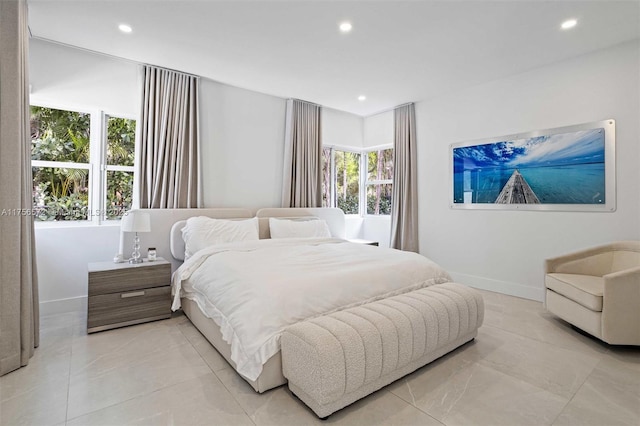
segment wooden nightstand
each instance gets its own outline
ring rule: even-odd
[[[379,242],[375,241],[366,240],[362,239],[348,239],[349,242],[353,242],[353,243],[369,245],[375,246],[379,246]]]
[[[145,259],[143,263],[137,264],[104,262],[88,263],[88,301],[87,332],[90,333],[130,325],[167,318],[171,317],[171,263],[159,257],[156,261],[149,262]]]

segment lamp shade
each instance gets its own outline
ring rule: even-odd
[[[121,223],[121,232],[150,232],[150,217],[149,213],[137,210],[132,210],[125,213],[122,218]]]

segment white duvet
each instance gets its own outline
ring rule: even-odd
[[[434,262],[418,254],[347,242],[339,239],[324,238],[320,239],[272,239],[231,243],[212,246],[195,253],[173,274],[173,311],[180,308],[180,297],[185,297],[196,302],[203,313],[220,325],[223,339],[231,345],[231,358],[236,364],[238,372],[250,380],[255,380],[261,373],[263,364],[278,351],[280,334],[287,326],[312,317],[435,284],[450,281],[450,276]]]

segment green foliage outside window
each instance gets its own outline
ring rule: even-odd
[[[391,211],[392,183],[383,183],[393,180],[393,149],[383,149],[385,150],[372,151],[367,154],[367,181],[374,181],[367,185],[366,189],[367,203],[367,214],[376,215],[389,215]]]
[[[109,117],[107,124],[107,165],[128,166],[134,166],[135,138],[135,120],[113,117]],[[117,219],[121,217],[123,213],[131,208],[132,203],[133,181],[133,172],[129,171],[122,171],[108,170],[107,175],[106,216],[109,219]]]
[[[391,215],[392,188],[392,184],[375,184],[367,186],[367,214],[374,215]]]
[[[109,117],[107,127],[107,165],[134,166],[135,135],[136,125],[136,120],[114,117]]]
[[[45,161],[75,163],[79,167],[50,167],[36,164],[32,167],[33,177],[33,192],[34,214],[37,220],[44,221],[69,220],[87,220],[89,216],[89,198],[90,128],[91,114],[33,106],[31,106],[31,153],[33,161]],[[134,166],[135,121],[121,118],[110,117],[107,124],[107,164],[117,166]],[[106,215],[108,219],[120,216],[123,211],[129,209],[131,205],[133,175],[132,171],[108,170],[107,175],[107,196]]]
[[[64,162],[85,164],[89,163],[90,119],[89,114],[33,106],[31,110],[31,120],[30,124],[32,144],[31,148],[32,160]],[[67,168],[33,167],[33,185],[34,213],[37,220],[86,220],[88,203],[88,168]]]
[[[107,198],[106,219],[120,219],[125,212],[131,209],[132,201],[133,177],[133,173],[124,171],[107,171]]]
[[[336,192],[336,203],[337,207],[342,209],[345,214],[359,214],[359,190],[360,182],[359,178],[360,168],[360,153],[334,150],[334,155],[336,179],[335,178]]]
[[[332,149],[326,147],[322,149],[322,207],[331,207],[331,159]]]
[[[373,151],[367,152],[368,158],[367,164],[368,172],[367,180],[393,180],[393,149],[384,149],[386,150]]]
[[[358,195],[348,195],[345,197],[338,197],[337,204],[338,208],[342,209],[345,214],[359,214],[359,199]]]

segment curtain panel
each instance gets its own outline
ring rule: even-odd
[[[138,123],[138,138],[140,156],[138,173],[139,203],[140,208],[193,208],[201,206],[200,170],[199,157],[199,104],[198,100],[199,82],[198,77],[152,66],[144,65],[142,70],[143,78],[141,101],[141,111]]]
[[[299,100],[289,99],[287,103],[285,130],[285,142],[282,203],[282,207],[322,207],[322,154],[321,131],[321,106]]]
[[[415,108],[413,103],[398,107],[394,111],[394,169],[392,193],[391,220],[391,247],[403,250],[417,252],[419,248],[418,239],[417,168]]]
[[[0,218],[0,376],[27,365],[39,342],[39,309],[33,216],[21,213],[32,210],[32,183],[30,125],[28,67],[28,46],[27,7],[26,0],[0,0],[0,89],[0,183],[0,209],[3,213]]]

